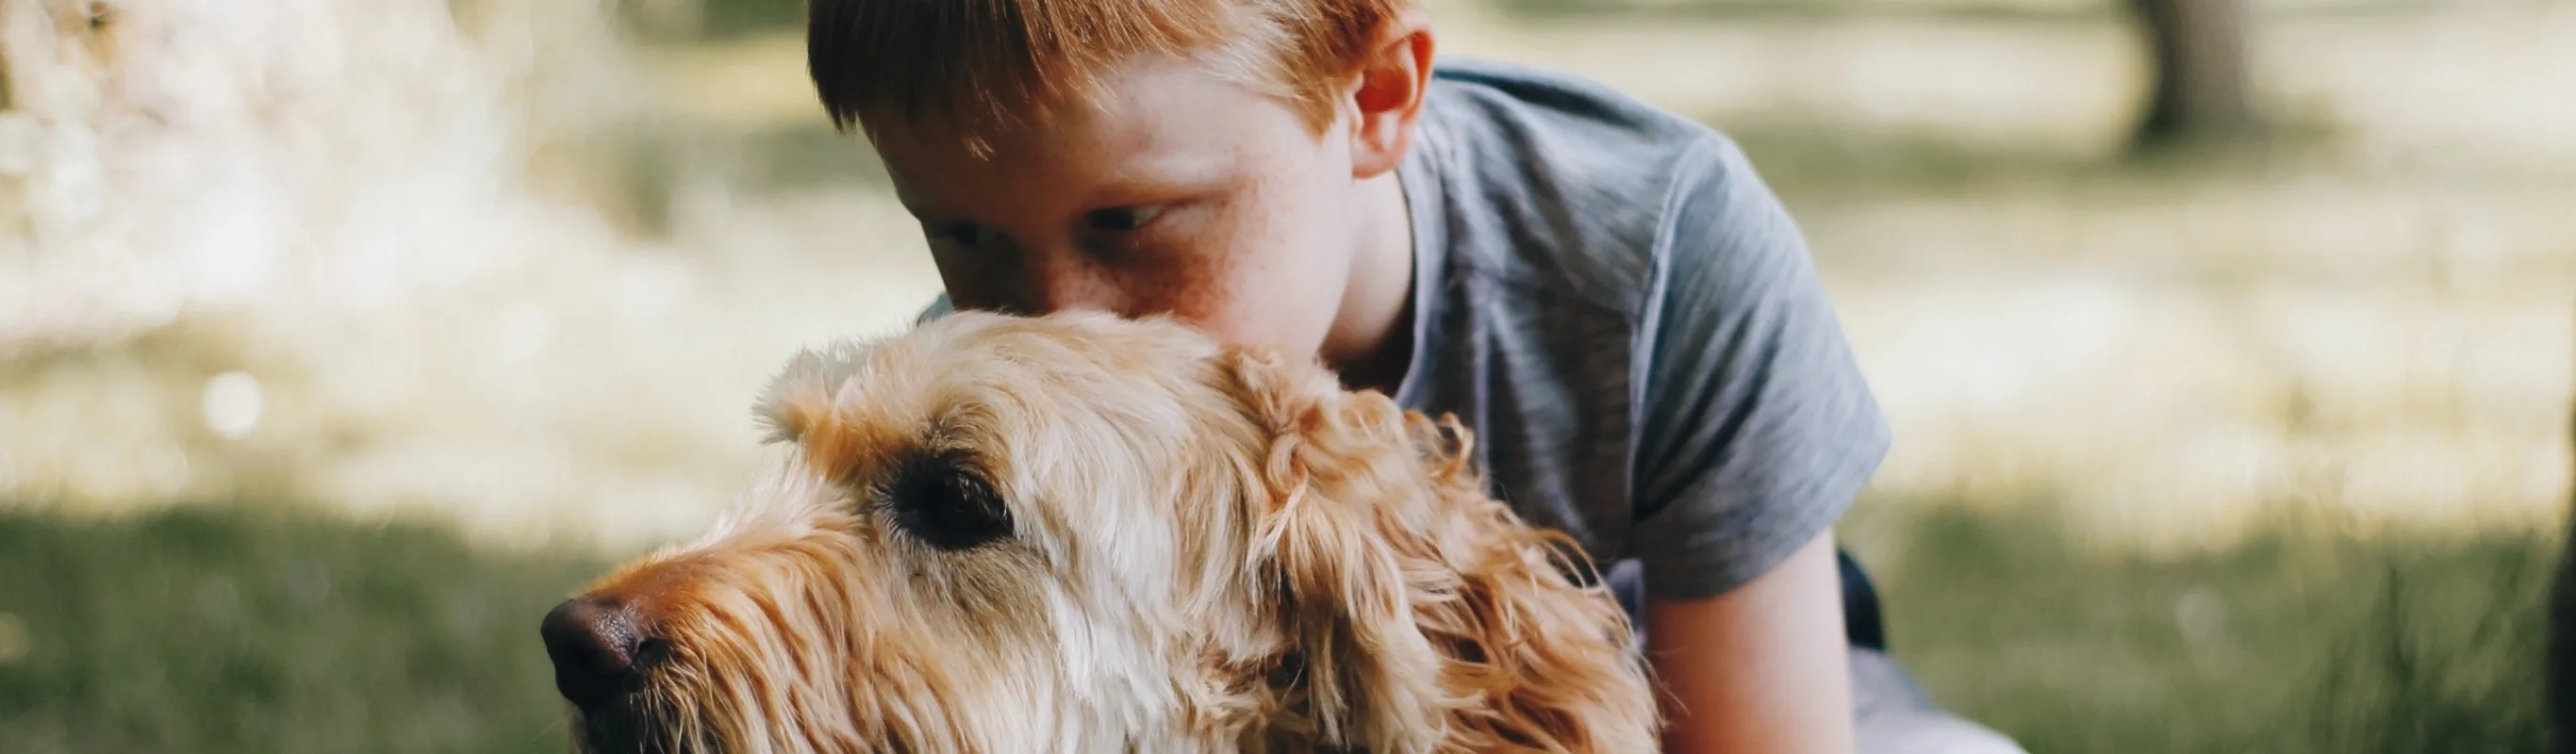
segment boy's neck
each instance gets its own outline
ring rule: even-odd
[[[1340,375],[1345,387],[1395,393],[1412,365],[1414,247],[1409,204],[1396,172],[1390,171],[1359,184],[1352,268],[1339,315],[1325,344],[1323,357]]]

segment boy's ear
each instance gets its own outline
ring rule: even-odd
[[[1352,81],[1349,97],[1355,111],[1350,133],[1354,177],[1369,179],[1396,169],[1406,152],[1429,85],[1435,48],[1428,14],[1418,8],[1404,11],[1387,22],[1369,44]]]

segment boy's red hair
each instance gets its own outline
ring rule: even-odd
[[[1101,81],[1119,65],[1151,54],[1202,60],[1218,74],[1278,97],[1297,109],[1318,132],[1333,120],[1340,83],[1354,71],[1375,34],[1416,0],[808,0],[808,63],[817,91],[835,126],[845,132],[874,118],[932,119],[977,150],[999,131],[1044,118],[1053,107],[1086,106],[1100,95]]]

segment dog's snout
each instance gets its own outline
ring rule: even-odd
[[[565,601],[547,613],[540,631],[555,669],[557,689],[568,700],[578,705],[588,705],[612,699],[634,688],[654,658],[633,607],[619,600],[586,596]]]

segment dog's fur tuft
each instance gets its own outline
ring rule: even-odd
[[[1642,682],[1622,658],[1633,636],[1616,602],[1567,578],[1579,548],[1561,533],[1525,526],[1508,508],[1488,497],[1472,465],[1472,435],[1448,416],[1436,422],[1375,392],[1346,393],[1328,372],[1256,351],[1234,355],[1241,398],[1274,436],[1261,471],[1269,505],[1255,551],[1256,563],[1283,573],[1293,633],[1306,655],[1311,713],[1323,740],[1379,751],[1641,751],[1653,749]]]

